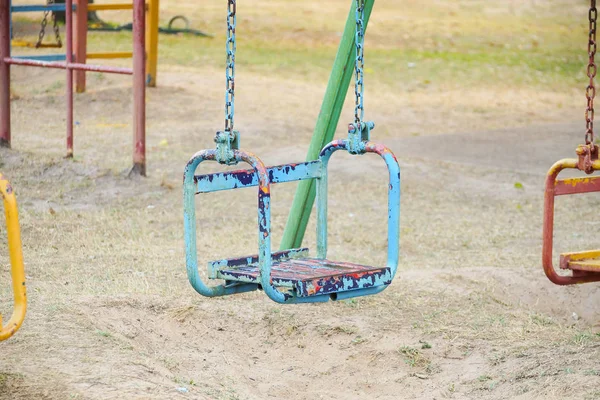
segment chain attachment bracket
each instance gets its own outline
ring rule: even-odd
[[[234,151],[239,149],[239,131],[218,131],[214,139],[216,146],[217,153],[216,154],[216,159],[219,163],[229,165],[234,165],[239,162],[235,159]]]
[[[576,150],[578,157],[578,161],[577,168],[585,173],[590,174],[594,172],[593,163],[598,160],[599,150],[599,146],[595,144],[589,144],[584,145],[579,145]]]
[[[370,141],[370,131],[375,128],[374,122],[368,121],[366,122],[356,123],[352,123],[348,125],[348,152],[351,154],[356,154],[356,155],[365,153],[365,146],[366,142]]]

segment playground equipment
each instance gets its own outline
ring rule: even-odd
[[[88,18],[90,12],[112,10],[133,10],[133,3],[93,4],[88,4],[88,0],[75,0],[72,10],[75,14],[74,26],[75,30],[74,38],[74,62],[84,64],[89,59],[104,59],[133,58],[133,52],[87,52],[87,42],[88,30],[95,30],[88,27]],[[10,45],[18,47],[53,48],[62,48],[62,42],[57,21],[57,13],[66,11],[66,3],[55,3],[54,0],[49,0],[47,5],[12,5],[10,9],[11,13],[10,19],[12,23],[12,13],[23,13],[44,11],[44,13],[38,38],[36,43],[12,39]],[[146,81],[148,87],[155,87],[157,79],[159,0],[148,0],[145,5],[146,13],[146,34],[147,49],[146,70],[147,74]],[[66,54],[27,55],[26,59],[42,61],[66,61]],[[78,94],[86,91],[86,70],[75,70],[75,87]],[[52,12],[52,19],[55,38],[55,43],[42,43],[45,33],[49,13]],[[128,24],[129,30],[133,30],[133,24]]]
[[[2,196],[4,205],[7,231],[9,252],[11,265],[12,285],[14,300],[13,313],[6,325],[2,325],[2,317],[0,313],[0,341],[10,338],[21,326],[25,317],[26,311],[26,290],[21,241],[16,198],[12,187],[9,181],[0,173],[0,195]]]
[[[145,144],[145,41],[144,33],[145,29],[145,5],[144,0],[133,0],[133,68],[124,68],[96,65],[92,65],[74,61],[73,42],[73,0],[66,0],[65,4],[57,4],[38,6],[39,10],[64,10],[66,14],[66,61],[51,61],[34,59],[22,57],[11,57],[10,37],[11,12],[26,6],[15,6],[11,8],[10,0],[0,0],[0,147],[11,147],[10,110],[10,65],[17,65],[62,69],[66,70],[67,146],[67,157],[73,157],[73,71],[79,71],[98,72],[133,75],[133,97],[134,101],[133,122],[134,137],[133,144],[133,163],[132,174],[146,175]],[[87,0],[76,0],[79,12],[77,16],[77,23],[81,31],[87,24]]]
[[[594,80],[598,69],[595,63],[596,43],[596,25],[598,12],[596,6],[596,0],[591,0],[589,15],[589,29],[588,52],[589,60],[587,71],[589,83],[586,89],[587,106],[585,114],[586,123],[585,144],[578,146],[576,152],[578,159],[563,159],[555,163],[550,169],[547,175],[545,188],[542,261],[544,270],[548,278],[555,284],[564,285],[600,281],[600,250],[566,253],[560,254],[560,269],[571,270],[571,276],[559,275],[553,265],[552,257],[553,253],[554,205],[555,196],[595,192],[600,191],[600,176],[572,178],[559,180],[557,178],[560,172],[565,169],[576,169],[591,175],[594,171],[600,170],[600,162],[598,158],[599,147],[595,144],[593,127],[594,119],[594,100],[596,90]]]
[[[62,48],[62,41],[60,36],[60,32],[56,15],[56,13],[52,13],[51,20],[52,18],[52,26],[55,38],[55,43],[42,43],[45,36],[48,19],[50,15],[50,10],[46,9],[44,12],[43,17],[40,23],[40,30],[38,36],[37,42],[31,42],[20,40],[11,40],[11,45],[19,47],[46,48]],[[48,0],[48,5],[54,4],[54,0]],[[12,22],[12,16],[11,19]]]
[[[398,265],[400,182],[400,171],[398,163],[392,152],[384,146],[370,141],[370,131],[375,127],[372,122],[364,121],[363,51],[366,22],[374,0],[355,0],[351,12],[354,27],[346,33],[353,36],[355,88],[355,121],[348,126],[348,138],[333,141],[323,146],[317,160],[266,167],[256,155],[239,149],[240,133],[234,130],[234,105],[236,0],[228,0],[225,120],[225,130],[216,133],[216,148],[198,151],[189,161],[184,171],[184,226],[186,246],[186,264],[189,281],[196,291],[207,297],[221,296],[261,289],[273,300],[279,303],[296,303],[323,302],[379,293],[391,283]],[[354,155],[375,153],[383,158],[389,170],[388,203],[388,245],[386,267],[374,267],[345,262],[327,260],[327,170],[330,156],[338,150],[345,150]],[[208,264],[209,278],[225,280],[224,284],[208,287],[200,277],[197,260],[195,194],[258,186],[258,243],[259,251],[257,255],[213,261]],[[291,248],[271,253],[270,184],[316,179],[317,191],[317,258],[308,258],[308,248]],[[231,166],[243,161],[253,169],[200,175],[194,175],[198,165],[208,160]],[[343,76],[343,71],[335,71],[332,76]],[[345,58],[344,51],[340,50],[337,57]]]

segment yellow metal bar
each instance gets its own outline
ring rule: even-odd
[[[131,10],[133,9],[133,5],[132,3],[128,4],[124,4],[120,3],[122,4],[89,4],[88,7],[88,11],[97,11],[118,10]]]
[[[146,72],[147,76],[146,83],[148,87],[156,87],[157,75],[158,45],[159,4],[159,0],[148,0],[146,18],[146,50],[147,48]]]
[[[3,199],[6,221],[9,253],[11,265],[12,285],[14,296],[14,301],[13,312],[7,324],[3,326],[0,314],[0,341],[8,339],[19,329],[23,322],[26,312],[26,296],[25,275],[23,261],[21,241],[16,198],[12,187],[7,179],[0,174],[0,195]]]
[[[21,40],[17,40],[13,39],[12,41],[11,39],[11,45],[14,47],[25,47],[34,48],[36,47],[36,43],[34,42],[30,42]]]
[[[88,53],[87,56],[88,59],[106,59],[127,58],[132,58],[132,52],[96,52],[92,53]]]

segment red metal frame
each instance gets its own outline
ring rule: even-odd
[[[563,159],[554,164],[549,171],[547,175],[545,187],[544,210],[542,262],[546,276],[554,283],[558,285],[569,285],[574,284],[600,281],[600,273],[587,271],[572,270],[572,276],[561,275],[557,274],[553,264],[553,240],[554,218],[554,207],[555,197],[561,195],[567,195],[600,191],[600,176],[593,177],[573,178],[561,180],[557,180],[557,177],[563,169],[579,169],[580,164],[578,159]],[[596,160],[591,165],[592,169],[596,171],[600,170],[600,161]]]
[[[77,63],[73,63],[73,0],[65,0],[66,14],[66,62],[46,62],[42,61],[10,58],[10,0],[0,0],[0,146],[11,148],[10,99],[10,65],[32,66],[46,68],[66,69],[67,143],[67,157],[73,157],[73,71],[86,71],[133,75],[133,94],[134,102],[133,123],[134,131],[133,164],[132,173],[146,176],[145,153],[145,85],[146,68],[145,61],[145,0],[133,0],[133,69]],[[82,15],[87,17],[87,13],[78,13]],[[77,45],[82,44],[79,39]]]

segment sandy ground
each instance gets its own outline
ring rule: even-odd
[[[131,153],[131,101],[128,78],[91,76],[89,93],[76,97],[75,161],[64,160],[64,114],[60,71],[41,74],[24,69],[14,69],[13,150],[0,150],[0,168],[14,183],[19,201],[29,293],[29,309],[23,329],[0,346],[0,399],[263,399],[268,398],[317,399],[600,399],[598,284],[556,288],[545,277],[540,266],[543,182],[548,167],[559,158],[570,157],[582,136],[581,107],[564,107],[556,113],[537,113],[540,102],[559,93],[538,93],[532,98],[507,90],[494,95],[477,90],[448,93],[430,102],[426,96],[380,91],[380,97],[369,93],[369,116],[379,124],[373,135],[395,150],[402,167],[401,261],[397,280],[380,296],[319,305],[279,306],[259,292],[218,299],[201,298],[187,283],[184,266],[181,177],[186,160],[197,150],[212,146],[212,137],[222,122],[222,72],[171,67],[160,70],[159,88],[148,91],[148,179],[127,179]],[[242,131],[242,145],[271,164],[303,160],[324,89],[323,83],[244,74],[240,77],[236,124]],[[385,255],[385,169],[377,157],[337,156],[332,160],[330,256],[360,262],[383,263]],[[198,200],[200,263],[219,257],[256,253],[255,190],[206,195]],[[596,247],[598,197],[589,195],[557,201],[556,252]],[[274,235],[280,238],[296,185],[274,187]],[[467,106],[483,98],[506,102],[520,98],[514,118],[495,111],[496,103],[487,103],[490,115]],[[1,295],[4,314],[10,313],[7,254],[3,250]],[[305,242],[313,248],[315,239],[313,218]],[[440,111],[428,119],[422,117],[434,103]],[[351,107],[346,107],[341,121],[351,121]]]

